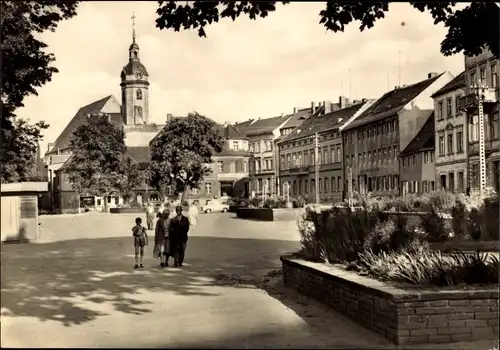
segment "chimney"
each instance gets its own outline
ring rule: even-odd
[[[314,113],[316,109],[315,107],[315,103],[313,100],[311,103],[311,112]]]
[[[167,115],[166,122],[168,123],[169,122],[173,119],[173,115],[169,113]]]
[[[296,114],[297,112],[297,107],[294,107],[293,110],[293,114]]]
[[[323,101],[324,110],[324,114],[327,114],[332,112],[332,106],[330,101],[328,100],[324,100],[326,101]]]
[[[338,109],[342,109],[345,108],[349,106],[349,99],[343,96],[339,96],[339,106],[340,108]]]
[[[367,101],[367,99],[366,98],[362,98],[361,102],[364,103],[368,102]]]
[[[431,72],[429,73],[428,74],[428,79],[430,79],[437,76],[439,74],[435,72]]]

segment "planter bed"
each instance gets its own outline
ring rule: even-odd
[[[296,288],[302,293],[312,297],[328,305],[364,326],[382,335],[396,344],[443,343],[469,341],[483,339],[498,339],[498,316],[499,294],[498,285],[489,285],[481,287],[470,287],[466,289],[450,288],[430,289],[419,287],[399,287],[347,271],[338,266],[311,262],[289,256],[282,256],[283,278],[285,285]]]
[[[303,208],[272,209],[270,208],[238,208],[236,212],[238,218],[245,219],[264,221],[296,221],[303,210]]]

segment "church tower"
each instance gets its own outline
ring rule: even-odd
[[[132,17],[132,43],[129,48],[129,62],[123,68],[121,74],[122,104],[122,114],[125,125],[132,125],[149,124],[149,88],[148,73],[144,65],[140,62],[139,55],[140,48],[136,42],[135,23],[135,13]]]

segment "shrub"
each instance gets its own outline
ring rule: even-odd
[[[259,206],[261,203],[261,199],[257,197],[254,197],[249,200],[249,205],[251,205],[253,207],[259,207]]]
[[[429,241],[434,242],[442,242],[448,239],[449,237],[450,230],[446,222],[446,220],[437,210],[436,205],[431,204],[430,210],[431,211],[421,216],[421,225],[423,229],[427,234]]]
[[[397,252],[382,252],[378,254],[368,251],[361,254],[357,263],[349,265],[349,269],[355,269],[366,275],[385,281],[392,281],[423,285],[445,286],[450,285],[473,284],[498,284],[499,257],[486,253],[477,253],[470,255],[462,253],[456,253],[449,255],[423,248],[417,249],[408,249]]]
[[[301,208],[305,206],[306,202],[304,198],[302,197],[297,197],[299,198],[294,198],[291,200],[293,208]],[[285,203],[285,208],[286,206],[286,201]]]
[[[452,223],[451,223],[453,231],[455,237],[459,239],[466,239],[467,235],[468,214],[466,210],[466,206],[465,203],[457,200],[455,204],[452,209]]]
[[[304,213],[303,212],[297,221],[298,230],[300,237],[301,249],[300,254],[304,258],[311,261],[325,261],[325,256],[322,255],[323,247],[320,242],[316,239],[315,231],[315,227],[312,216],[311,208],[307,207]]]
[[[499,222],[500,217],[499,216],[500,197],[497,195],[492,197],[484,199],[484,204],[481,209],[482,209],[482,217],[484,224],[484,231],[481,237],[486,240],[498,240],[499,238],[500,223]]]

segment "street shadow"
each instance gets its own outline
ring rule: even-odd
[[[27,243],[31,242],[27,236],[26,229],[26,225],[22,222],[18,233],[14,235],[8,235],[2,243],[3,244],[12,244]]]
[[[297,250],[298,242],[271,240],[241,239],[206,237],[191,237],[188,243],[185,266],[179,269],[170,267],[165,269],[158,268],[159,261],[152,257],[152,244],[145,249],[144,269],[134,270],[133,244],[129,237],[116,238],[86,239],[39,244],[11,245],[3,247],[1,258],[1,296],[2,316],[16,317],[23,316],[60,322],[66,326],[79,325],[116,311],[128,314],[142,315],[153,311],[154,304],[144,296],[144,292],[167,292],[187,296],[216,297],[220,295],[206,287],[215,286],[238,288],[254,288],[261,276],[280,265],[279,256]]]

